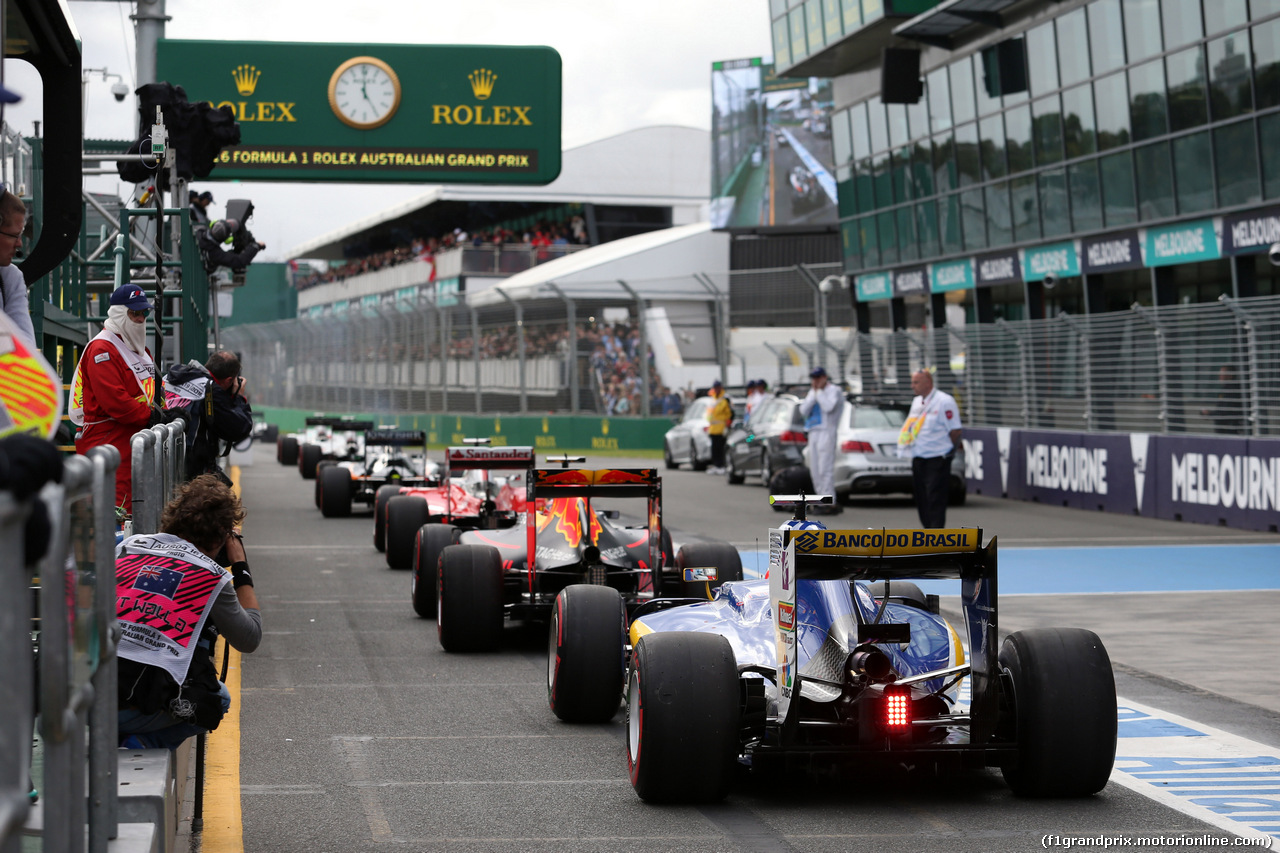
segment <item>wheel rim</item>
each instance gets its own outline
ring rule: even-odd
[[[558,606],[553,608],[552,619],[548,636],[547,673],[547,685],[549,693],[554,699],[554,691],[556,668],[558,661],[558,640],[560,625]]]
[[[629,764],[632,770],[633,780],[639,752],[639,740],[642,723],[643,708],[640,699],[640,688],[638,671],[633,668],[628,678],[627,718],[627,755]]]
[[[767,451],[761,455],[761,475],[763,483],[767,489],[771,476],[771,469],[769,457]]]

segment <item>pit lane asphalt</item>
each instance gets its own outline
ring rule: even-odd
[[[1042,835],[1219,835],[1223,832],[1112,783],[1100,796],[1078,801],[1019,801],[993,771],[842,781],[791,779],[739,784],[724,805],[655,808],[639,801],[626,780],[622,714],[606,725],[570,726],[556,720],[545,697],[545,631],[539,626],[509,627],[503,651],[492,655],[447,655],[437,646],[434,622],[414,617],[409,602],[409,573],[390,571],[371,543],[371,515],[325,520],[313,506],[312,485],[258,447],[256,465],[242,469],[247,543],[263,611],[265,641],[243,661],[241,780],[246,851],[456,850],[461,851],[850,851],[1026,851],[1041,848]],[[1045,622],[1094,628],[1102,635],[1116,662],[1119,694],[1280,747],[1280,714],[1258,702],[1258,694],[1280,695],[1256,680],[1274,677],[1279,592],[1112,596],[1011,596],[1001,601],[1007,630]],[[972,497],[966,506],[949,511],[948,523],[1000,534],[1002,545],[1276,543],[1276,536]],[[664,472],[664,517],[677,541],[719,537],[751,549],[778,520],[759,485],[731,487],[706,473]],[[916,526],[909,499],[864,500],[835,521],[847,527]],[[592,467],[642,467],[646,461],[591,458]]]

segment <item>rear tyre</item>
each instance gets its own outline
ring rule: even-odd
[[[325,468],[334,465],[333,461],[329,460],[322,460],[317,466],[317,475],[315,479],[313,491],[315,505],[318,510],[323,510],[323,501],[322,497],[323,489],[323,485],[321,473]]]
[[[298,458],[298,442],[296,437],[292,436],[283,436],[278,439],[277,450],[277,458],[281,465],[292,466],[297,464]]]
[[[439,569],[440,556],[445,548],[458,543],[459,531],[455,526],[439,524],[422,524],[415,535],[411,592],[414,611],[422,618],[434,618],[436,614],[436,586]]]
[[[375,494],[374,509],[375,520],[374,535],[374,544],[377,551],[384,552],[386,539],[386,504],[392,497],[399,496],[401,487],[393,485],[384,485],[379,487]]]
[[[349,469],[336,465],[329,465],[321,468],[317,479],[321,486],[322,516],[331,518],[351,516],[352,501],[351,497],[352,481]]]
[[[612,587],[575,583],[563,589],[556,598],[549,630],[547,668],[548,700],[553,713],[562,720],[573,723],[606,723],[614,717],[621,702],[625,674],[623,637],[626,630],[626,610],[620,593]]]
[[[270,424],[261,432],[260,440],[265,443],[277,442],[278,438],[278,425],[274,424]]]
[[[998,655],[1003,684],[1010,693],[1006,705],[1010,718],[1003,721],[1016,735],[1017,753],[1001,765],[1003,776],[1015,794],[1026,797],[1086,797],[1104,789],[1113,768],[1117,734],[1117,704],[1113,672],[1109,656],[1096,633],[1078,628],[1042,628],[1015,632],[1006,639]]]
[[[427,501],[420,497],[402,495],[390,498],[386,506],[386,531],[385,538],[386,561],[389,567],[395,569],[408,569],[412,567],[415,537],[418,529],[427,523],[429,512]]]
[[[726,452],[727,480],[729,484],[742,484],[745,479],[745,475],[738,470],[732,453]]]
[[[682,546],[676,557],[677,570],[676,575],[680,582],[681,594],[687,597],[704,597],[710,600],[713,591],[726,581],[739,581],[743,579],[741,557],[737,549],[727,543],[709,542],[711,543],[691,543]],[[713,582],[683,582],[683,572],[686,567],[715,567],[717,571],[717,580]]]
[[[445,548],[441,555],[437,580],[437,623],[439,644],[448,652],[479,652],[496,650],[501,643],[504,614],[502,600],[502,570],[498,550],[489,546],[458,545]]]
[[[626,733],[628,772],[637,794],[646,802],[716,802],[727,796],[739,748],[738,733],[740,718],[738,673],[733,649],[723,636],[689,631],[646,634],[635,646],[628,678]]]
[[[300,472],[302,477],[309,480],[315,478],[317,468],[322,456],[322,450],[319,445],[308,444],[301,446],[298,461]]]

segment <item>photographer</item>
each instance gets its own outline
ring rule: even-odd
[[[237,219],[224,219],[212,223],[206,228],[196,228],[197,242],[204,258],[206,272],[211,273],[219,267],[228,267],[234,270],[240,270],[248,266],[259,251],[265,249],[265,244],[255,240],[250,232]],[[223,246],[229,238],[232,242],[232,251],[225,250]]]
[[[172,366],[163,379],[166,407],[172,410],[184,409],[189,413],[186,456],[186,476],[190,479],[204,473],[211,473],[228,483],[218,464],[218,459],[228,454],[232,446],[249,437],[253,428],[252,411],[245,389],[246,384],[239,359],[234,352],[217,351],[202,365],[195,361]]]
[[[120,544],[116,551],[117,615],[120,625],[118,689],[118,716],[120,745],[127,748],[177,748],[185,739],[217,728],[230,705],[230,694],[218,678],[212,655],[217,634],[241,652],[254,652],[262,638],[261,615],[238,527],[245,515],[242,506],[230,488],[212,476],[202,476],[182,486],[163,512],[160,534],[130,536]]]

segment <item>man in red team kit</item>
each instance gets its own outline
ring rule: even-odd
[[[145,342],[147,317],[152,307],[143,290],[135,284],[124,284],[112,294],[103,330],[88,343],[77,366],[73,380],[70,417],[80,428],[76,441],[77,452],[83,454],[94,446],[111,445],[120,450],[121,462],[116,474],[116,505],[131,509],[131,437],[138,431],[170,419],[162,409],[154,408],[159,373]]]

